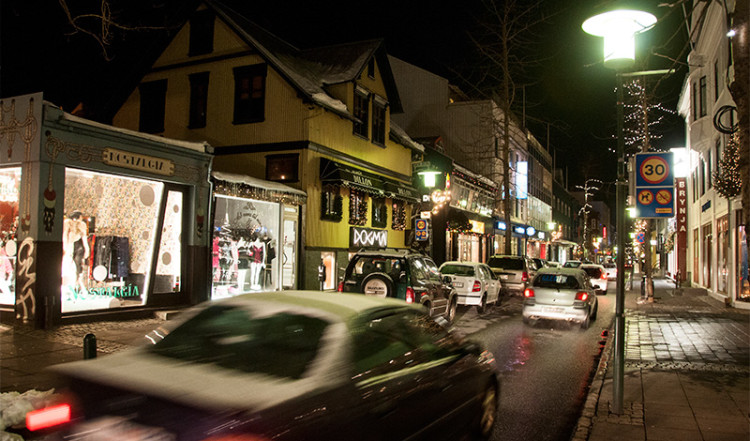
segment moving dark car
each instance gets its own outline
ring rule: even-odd
[[[389,251],[361,251],[353,256],[348,264],[344,278],[339,287],[339,292],[362,293],[370,296],[395,298],[425,306],[431,315],[442,315],[451,323],[455,317],[459,297],[452,286],[450,276],[446,279],[439,271],[437,266],[430,257],[417,253]]]
[[[57,432],[59,439],[118,439],[242,441],[279,440],[355,440],[459,439],[469,432],[486,439],[491,433],[496,418],[499,385],[492,355],[452,334],[424,313],[422,308],[396,300],[335,293],[292,291],[250,294],[207,303],[193,309],[172,330],[160,329],[146,336],[153,344],[95,359],[57,365],[52,369],[71,380],[66,402],[70,415]]]

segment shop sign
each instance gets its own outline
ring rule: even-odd
[[[350,246],[353,248],[386,248],[388,243],[387,236],[387,230],[383,230],[366,228],[351,227],[350,232]]]
[[[485,230],[485,224],[482,222],[477,221],[473,220],[469,220],[470,223],[472,227],[471,230],[472,233],[483,234],[484,234]]]
[[[171,177],[174,173],[174,164],[171,160],[144,155],[133,153],[111,148],[105,148],[103,154],[103,162],[108,165],[153,173]]]

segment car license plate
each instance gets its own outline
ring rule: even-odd
[[[77,440],[94,441],[106,440],[131,441],[141,440],[158,441],[172,441],[176,440],[176,436],[159,427],[153,427],[141,425],[120,417],[104,417],[94,420],[78,424],[73,429],[72,438]]]
[[[452,283],[454,287],[460,288],[464,286],[463,282],[454,282]]]
[[[509,276],[506,274],[501,274],[500,276],[501,280],[507,280]]]
[[[543,311],[545,312],[556,313],[560,313],[564,312],[564,308],[560,307],[543,307]]]

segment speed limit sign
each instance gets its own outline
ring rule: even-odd
[[[660,153],[643,153],[636,155],[636,171],[637,169],[636,184],[637,187],[671,187],[674,185],[673,181],[672,158],[673,154],[670,152],[662,152]]]

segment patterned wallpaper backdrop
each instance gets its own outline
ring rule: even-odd
[[[99,236],[123,236],[129,238],[130,254],[130,272],[145,274],[150,270],[150,259],[152,255],[152,241],[158,216],[158,211],[163,191],[163,183],[70,169],[66,169],[65,210],[66,217],[76,211],[82,212],[83,216],[95,218],[95,231],[89,231]]]

